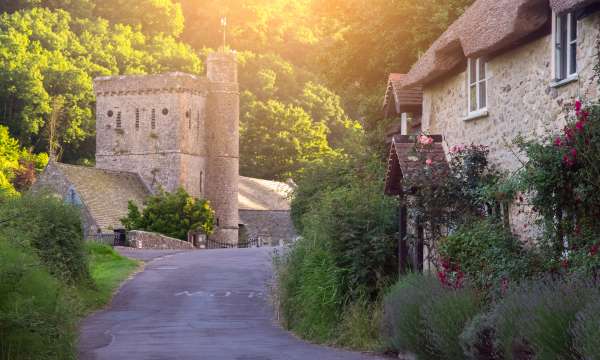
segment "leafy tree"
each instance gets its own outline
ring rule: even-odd
[[[95,14],[101,17],[105,18],[114,23],[120,23],[135,26],[140,26],[144,33],[149,34],[163,34],[177,37],[182,33],[184,26],[184,19],[180,3],[169,0],[138,0],[134,1],[126,0],[96,0]]]
[[[203,70],[202,62],[190,47],[165,34],[148,36],[129,26],[120,24],[112,25],[107,20],[97,19],[75,18],[65,11],[39,8],[0,15],[0,117],[13,135],[25,146],[33,146],[37,152],[48,149],[47,141],[48,123],[52,110],[52,102],[59,97],[63,105],[57,121],[57,140],[62,146],[67,159],[93,157],[93,147],[86,146],[90,137],[94,135],[95,121],[92,109],[95,100],[92,87],[92,78],[99,76],[126,74],[138,74],[174,71],[183,71],[200,74]]]
[[[243,174],[260,178],[284,180],[297,174],[308,162],[316,160],[333,152],[327,141],[327,128],[324,124],[312,122],[311,116],[298,106],[284,104],[275,100],[264,102],[253,100],[249,105],[247,111],[243,116],[246,120],[241,127],[241,137],[240,146],[242,157],[240,169]]]
[[[32,184],[35,177],[35,173],[46,165],[48,158],[46,154],[34,155],[26,150],[20,148],[18,141],[10,136],[7,128],[0,125],[0,193],[11,195],[17,195],[17,190],[21,190]]]
[[[128,217],[121,220],[127,230],[144,230],[163,234],[175,238],[186,240],[189,231],[201,231],[209,235],[213,232],[215,219],[215,215],[208,201],[196,199],[192,197],[184,190],[181,188],[172,193],[163,192],[148,198],[144,209],[140,212],[139,208],[132,202],[129,202],[129,208]]]

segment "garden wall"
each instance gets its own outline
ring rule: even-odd
[[[141,231],[130,231],[128,234],[128,240],[131,247],[139,249],[162,249],[164,250],[171,249],[175,250],[180,249],[194,249],[194,247],[191,243],[177,239],[171,238],[160,234]]]

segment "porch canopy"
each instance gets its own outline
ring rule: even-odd
[[[385,184],[385,194],[391,196],[398,196],[404,194],[402,183],[403,178],[425,166],[421,158],[416,156],[415,149],[418,135],[399,135],[393,137],[388,158],[388,166]],[[434,142],[426,148],[427,158],[431,160],[431,167],[446,173],[449,168],[443,145],[443,139],[441,135],[430,135]],[[437,171],[434,176],[441,176],[440,171]]]

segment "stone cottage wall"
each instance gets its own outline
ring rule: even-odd
[[[595,14],[581,20],[578,24],[579,37],[578,54],[579,80],[559,87],[551,87],[552,78],[551,51],[552,37],[549,35],[503,54],[488,61],[488,106],[489,116],[471,120],[465,120],[467,113],[467,88],[466,71],[424,87],[423,114],[423,127],[432,134],[442,134],[448,147],[458,144],[482,144],[490,147],[490,160],[502,169],[513,171],[520,167],[519,160],[510,149],[511,142],[519,135],[529,137],[542,135],[557,131],[564,126],[564,105],[571,102],[575,97],[598,98],[598,84],[592,81],[593,69],[596,62],[596,42],[600,33],[600,14]],[[527,223],[533,222],[529,215],[523,215],[521,209],[513,207],[512,211],[516,229],[519,233],[527,233]]]

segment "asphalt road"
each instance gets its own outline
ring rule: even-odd
[[[282,329],[276,322],[269,301],[268,284],[271,278],[271,249],[263,248],[195,251],[171,253],[137,250],[132,254],[126,254],[149,261],[144,271],[124,285],[114,299],[110,307],[87,318],[82,324],[79,345],[81,360],[192,360],[275,360],[279,359],[286,360],[341,360],[376,359],[365,354],[347,352],[303,342]]]

